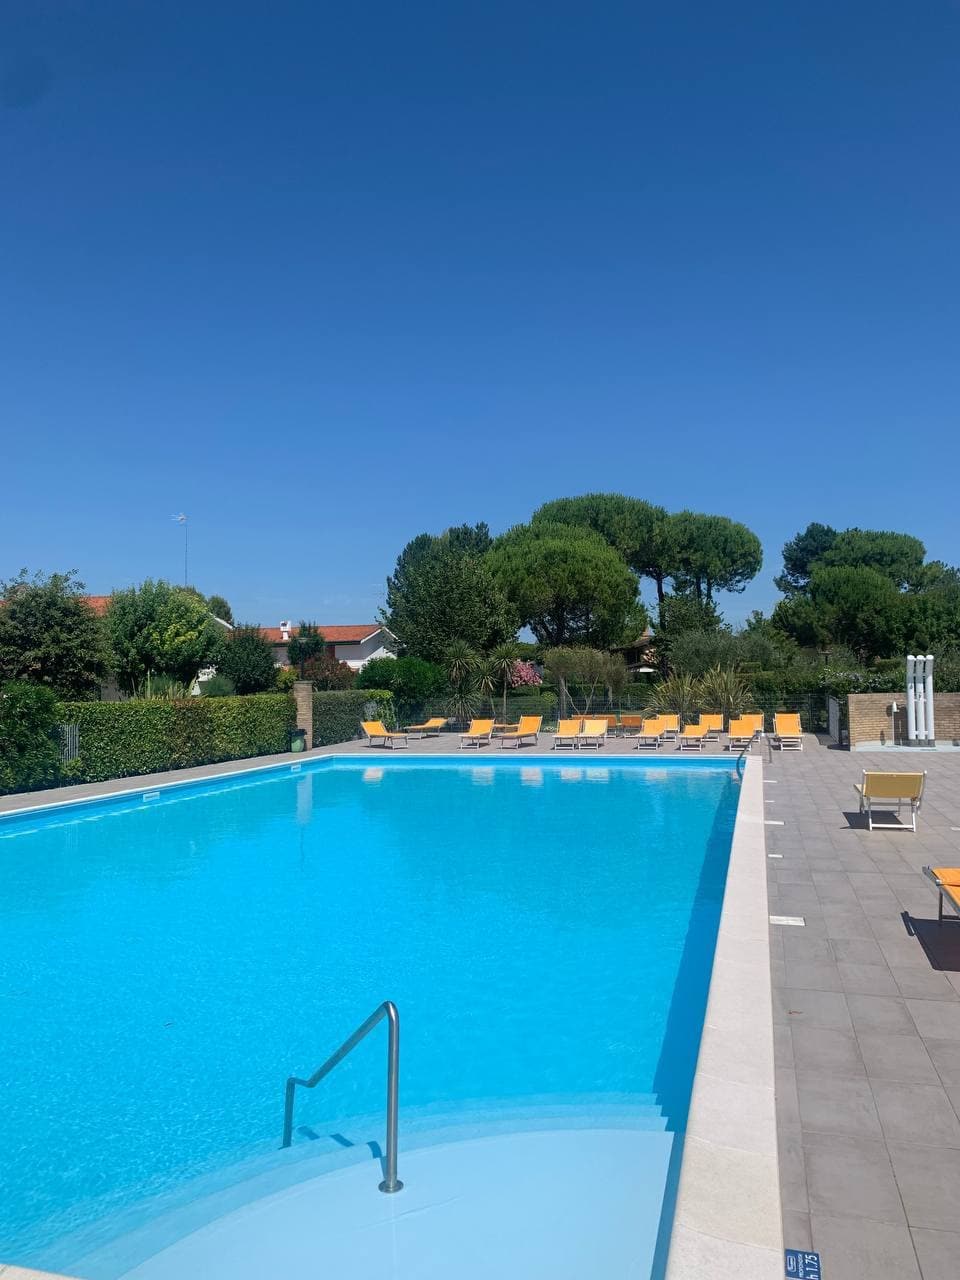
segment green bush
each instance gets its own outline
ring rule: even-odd
[[[388,726],[393,722],[393,696],[389,691],[368,689],[315,691],[313,695],[313,746],[326,746],[349,741],[359,736],[361,721],[365,719],[384,719]]]
[[[57,730],[58,719],[56,697],[48,687],[12,680],[0,686],[0,794],[30,790],[52,785],[58,780],[60,752]]]
[[[199,682],[200,693],[204,696],[215,697],[233,696],[236,692],[232,681],[227,676],[217,673],[208,680]]]
[[[60,721],[79,725],[79,755],[62,770],[71,782],[90,782],[283,752],[289,749],[290,733],[296,721],[293,699],[286,694],[258,694],[241,697],[192,698],[181,700],[132,700],[124,702],[60,703],[58,713]]]

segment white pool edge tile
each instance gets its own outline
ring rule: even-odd
[[[665,1280],[688,1280],[696,1273],[694,1259],[716,1259],[718,1246],[722,1241],[723,1271],[757,1280],[780,1280],[783,1273],[783,1245],[774,1097],[773,1025],[770,968],[766,854],[763,815],[763,767],[760,758],[748,757],[745,761],[704,1026],[687,1127]],[[727,1112],[716,1103],[726,1087],[738,1105]]]

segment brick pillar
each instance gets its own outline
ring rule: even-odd
[[[293,687],[296,709],[297,728],[303,730],[306,735],[306,746],[308,750],[313,747],[313,686],[311,681],[303,680],[297,680]]]

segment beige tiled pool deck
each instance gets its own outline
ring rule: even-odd
[[[805,924],[769,926],[780,1182],[785,1246],[819,1250],[827,1280],[957,1280],[960,1265],[960,923],[936,924],[936,893],[921,872],[922,865],[960,863],[960,754],[846,753],[807,738],[805,751],[780,753],[764,742],[750,758],[763,766],[763,824],[749,859],[766,861],[770,914],[804,918]],[[929,774],[918,833],[864,830],[852,786],[864,768],[925,768]],[[389,753],[356,742],[294,756],[287,755],[0,799],[0,811],[150,787],[328,754],[363,753],[373,761]],[[411,743],[410,753],[446,754],[457,749],[454,734]],[[588,761],[636,751],[630,743],[612,740]],[[726,1257],[726,1241],[719,1236],[711,1265]],[[462,757],[501,752],[497,744]],[[553,740],[542,734],[540,752]],[[746,1266],[738,1275],[762,1274]]]

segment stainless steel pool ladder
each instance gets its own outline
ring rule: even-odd
[[[282,1147],[290,1147],[292,1139],[294,1099],[297,1086],[312,1089],[342,1061],[385,1017],[388,1021],[386,1125],[385,1177],[379,1184],[380,1192],[391,1193],[402,1190],[403,1184],[397,1177],[398,1129],[399,1039],[400,1030],[399,1015],[396,1005],[391,1001],[384,1001],[324,1063],[307,1079],[291,1077],[286,1081]]]

